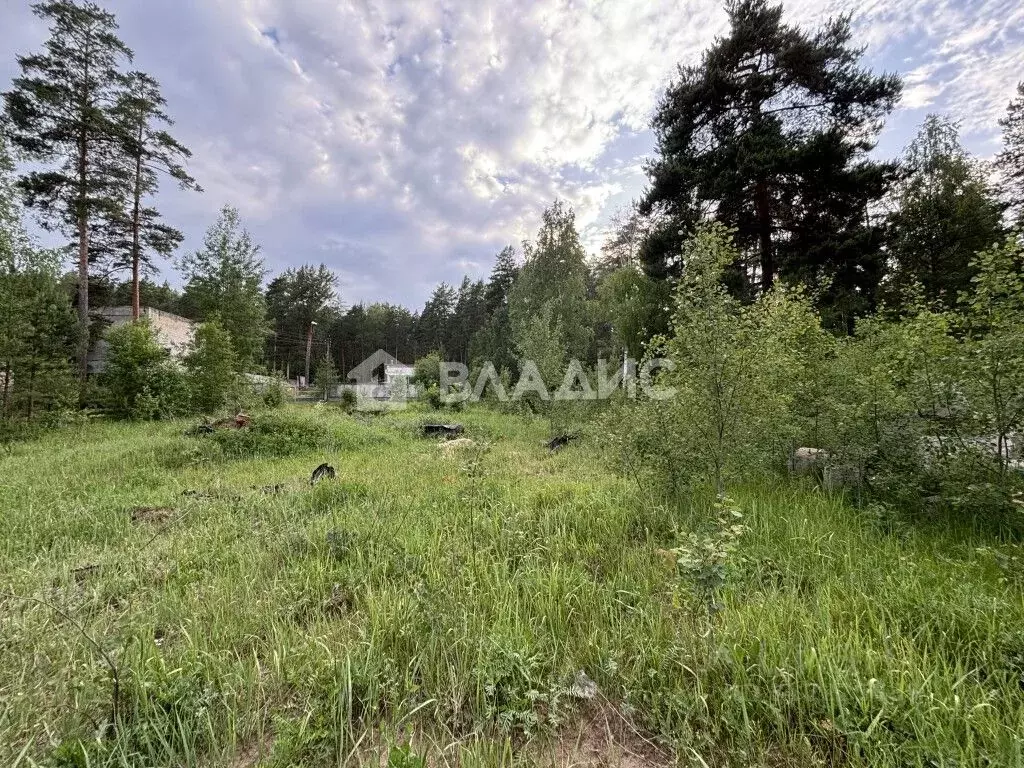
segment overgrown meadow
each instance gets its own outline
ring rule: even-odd
[[[709,497],[669,504],[615,470],[599,435],[585,436],[554,455],[545,450],[548,422],[474,408],[459,415],[471,443],[443,444],[418,436],[427,414],[415,408],[385,415],[347,415],[334,406],[291,407],[257,415],[249,428],[191,436],[189,422],[86,424],[12,446],[0,463],[0,763],[11,766],[702,765],[1010,766],[1024,764],[1024,572],[1008,546],[967,530],[902,521],[895,513],[858,510],[842,498],[790,481],[736,489],[720,529]],[[326,460],[339,475],[310,486],[310,471]]]

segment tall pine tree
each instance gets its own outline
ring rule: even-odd
[[[273,336],[269,339],[271,366],[273,370],[298,370],[305,356],[307,336],[311,323],[316,323],[323,328],[327,328],[336,321],[339,314],[337,292],[337,276],[325,264],[289,268],[269,282],[266,292],[268,317],[272,326]]]
[[[511,372],[515,365],[515,355],[511,337],[508,302],[511,290],[519,271],[515,247],[507,246],[497,256],[484,291],[484,309],[486,318],[483,327],[476,331],[470,341],[470,358],[475,367],[490,361],[498,371],[506,370]]]
[[[422,356],[431,352],[438,352],[444,360],[448,351],[446,347],[450,337],[449,329],[456,299],[456,292],[448,283],[443,282],[438,285],[427,302],[418,320],[417,327],[418,354]]]
[[[658,156],[646,167],[651,183],[639,207],[643,213],[660,215],[659,227],[647,240],[642,254],[648,274],[659,277],[678,273],[681,240],[697,221],[712,217],[734,228],[744,260],[733,267],[734,292],[768,291],[778,274],[791,275],[808,282],[833,285],[826,301],[850,323],[852,314],[870,307],[881,275],[878,234],[866,221],[868,204],[882,196],[894,167],[866,159],[885,115],[895,106],[902,88],[897,76],[876,76],[858,66],[861,50],[852,46],[849,17],[829,20],[820,30],[810,33],[784,23],[782,5],[769,5],[766,0],[737,0],[727,7],[730,29],[705,52],[699,65],[682,68],[660,103],[654,119]]]
[[[151,252],[168,258],[184,238],[180,231],[162,222],[159,211],[145,202],[159,189],[160,174],[165,174],[185,189],[202,190],[183,166],[192,153],[164,130],[174,123],[165,112],[166,102],[155,79],[142,72],[129,72],[113,113],[120,136],[120,156],[117,163],[123,205],[108,221],[112,248],[117,265],[130,267],[132,288],[131,299],[133,318],[138,319],[140,315],[140,285],[142,268],[151,266]]]
[[[48,229],[59,229],[75,236],[78,254],[78,312],[79,334],[77,361],[80,378],[86,378],[89,343],[89,291],[90,231],[98,218],[117,212],[115,161],[118,149],[118,128],[112,114],[124,81],[120,68],[123,62],[132,60],[132,51],[118,38],[115,17],[90,1],[52,0],[32,5],[35,14],[50,23],[50,34],[42,53],[18,57],[21,74],[13,80],[13,89],[4,95],[11,140],[27,159],[42,167],[27,173],[18,181],[28,205],[39,210],[41,224]]]

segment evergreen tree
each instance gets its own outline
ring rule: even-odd
[[[466,363],[469,361],[471,340],[473,335],[485,325],[487,317],[486,308],[486,285],[481,281],[471,282],[468,277],[464,277],[457,294],[449,329],[449,338],[446,348],[449,352],[449,359]]]
[[[167,282],[157,283],[143,277],[139,280],[138,291],[140,306],[146,306],[157,310],[181,315],[183,311],[181,307],[181,293]],[[110,286],[107,302],[111,305],[120,306],[132,304],[135,291],[134,281],[130,280],[120,281]]]
[[[99,218],[117,212],[115,160],[119,133],[112,114],[123,84],[119,66],[133,54],[118,37],[115,17],[93,3],[68,0],[52,0],[32,5],[34,13],[51,24],[44,52],[17,58],[22,74],[13,80],[13,89],[4,95],[11,140],[27,159],[42,167],[27,172],[18,182],[29,206],[38,209],[42,226],[75,235],[78,254],[78,338],[77,361],[80,378],[86,378],[89,341],[89,293],[90,231]]]
[[[784,23],[782,6],[770,6],[766,0],[738,0],[727,7],[731,29],[705,52],[700,65],[683,68],[662,99],[654,119],[658,156],[646,167],[651,183],[639,207],[643,213],[659,215],[658,227],[646,241],[642,254],[648,273],[658,278],[679,273],[682,238],[701,219],[714,218],[734,228],[740,252],[732,270],[733,294],[753,294],[755,277],[762,291],[767,291],[779,273],[811,283],[833,286],[824,298],[851,324],[851,313],[870,309],[881,274],[877,229],[866,223],[868,205],[883,195],[894,167],[866,159],[882,120],[897,102],[902,87],[896,75],[875,76],[858,65],[861,51],[851,45],[849,17],[829,20],[818,32],[809,33]]]
[[[446,346],[449,339],[449,326],[454,308],[456,297],[454,289],[443,281],[434,291],[426,304],[417,324],[418,351],[422,354],[434,351],[439,352],[444,358],[447,353]]]
[[[485,308],[488,315],[493,317],[501,310],[507,307],[509,293],[519,271],[515,247],[506,246],[497,256],[485,290]]]
[[[20,210],[11,178],[13,166],[0,133],[0,416],[6,423],[19,416],[31,420],[42,411],[58,411],[70,404],[73,381],[69,364],[77,342],[77,330],[73,311],[59,277],[59,255],[52,252],[43,252],[33,247],[23,229]]]
[[[174,124],[165,112],[166,102],[160,92],[159,85],[152,77],[140,72],[129,72],[113,113],[121,138],[118,165],[123,206],[109,219],[110,243],[117,266],[128,265],[132,276],[131,304],[135,320],[140,316],[140,299],[141,271],[143,267],[151,267],[150,252],[169,257],[184,238],[180,231],[163,223],[157,210],[145,203],[145,199],[155,194],[159,186],[159,173],[165,173],[183,189],[202,190],[185,170],[184,163],[192,154],[163,128]]]
[[[475,331],[470,341],[469,358],[476,367],[488,361],[492,362],[498,371],[506,370],[511,372],[515,365],[515,353],[512,345],[508,305],[509,296],[513,284],[519,272],[516,251],[512,246],[507,246],[498,254],[490,276],[485,288],[483,298],[485,319],[482,327]]]
[[[203,249],[182,258],[179,265],[187,280],[181,303],[197,318],[204,322],[217,315],[231,337],[237,364],[242,370],[251,367],[263,349],[267,332],[266,307],[261,285],[265,271],[264,263],[249,233],[241,227],[238,210],[225,205],[216,223],[207,230]]]
[[[378,349],[383,349],[404,362],[412,362],[417,358],[416,316],[403,307],[385,303],[375,303],[367,306],[357,305],[335,319],[331,326],[330,335],[333,342],[332,351],[339,363],[341,372],[345,373]]]
[[[338,372],[330,353],[325,353],[318,361],[314,371],[313,380],[315,391],[321,399],[325,401],[329,400],[339,382]]]
[[[1024,81],[1017,85],[1017,97],[1009,103],[1006,117],[1000,121],[1003,132],[1004,149],[997,158],[997,166],[1003,176],[1003,187],[1007,201],[1017,226],[1024,227]]]
[[[956,307],[959,294],[969,288],[974,272],[971,266],[974,254],[991,246],[1002,239],[1002,206],[989,186],[984,170],[960,145],[957,125],[947,120],[931,114],[905,152],[906,177],[899,186],[898,208],[890,217],[890,253],[893,263],[892,286],[901,295],[916,294],[915,285],[919,285],[926,300],[951,308]]]
[[[335,322],[339,314],[337,292],[337,276],[323,264],[316,266],[308,265],[288,269],[269,282],[266,292],[267,311],[273,334],[268,340],[268,350],[272,369],[277,370],[293,369],[298,370],[304,360],[308,330],[313,322],[326,329]]]

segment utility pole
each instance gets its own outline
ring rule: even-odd
[[[313,328],[317,325],[316,321],[311,321],[308,329],[306,349],[305,362],[305,385],[307,389],[310,385],[310,365],[313,337]]]

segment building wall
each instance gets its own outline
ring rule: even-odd
[[[179,358],[184,355],[192,341],[195,325],[192,321],[174,314],[143,306],[141,310],[142,316],[148,319],[160,344],[167,350],[173,358]],[[109,324],[107,329],[131,322],[132,316],[131,306],[120,306],[96,309],[92,315],[105,321]],[[102,370],[109,345],[103,338],[95,343],[89,355],[89,370],[94,373]]]

